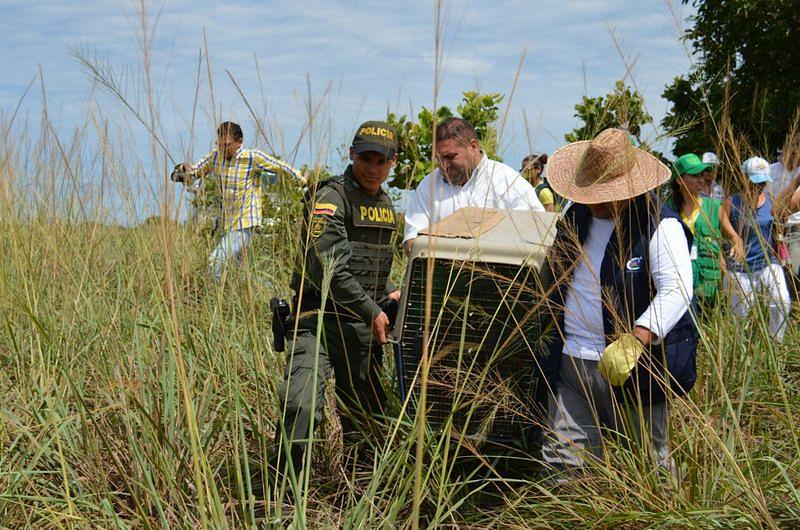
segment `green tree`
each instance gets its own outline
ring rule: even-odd
[[[621,127],[626,129],[634,136],[639,138],[642,124],[652,123],[653,119],[646,111],[644,107],[644,100],[640,93],[629,88],[621,80],[616,82],[613,92],[605,96],[591,97],[583,96],[582,101],[575,105],[575,117],[581,121],[581,125],[565,135],[565,141],[570,142],[593,139],[600,131],[610,127]]]
[[[768,153],[780,146],[796,118],[800,101],[800,0],[682,0],[684,4],[692,4],[697,10],[684,37],[690,42],[698,63],[684,76],[678,77],[665,90],[663,95],[673,106],[661,123],[676,139],[674,154],[714,150],[719,136],[718,131],[723,119],[729,121],[736,137],[744,138],[757,152]]]
[[[399,116],[390,112],[387,120],[394,128],[398,135],[398,159],[390,186],[403,189],[414,189],[424,177],[433,170],[433,154],[432,156],[434,114],[430,109],[423,107],[415,123],[405,115]],[[458,115],[467,120],[475,127],[481,146],[490,158],[497,159],[497,132],[495,124],[499,116],[499,105],[505,97],[498,93],[481,94],[474,91],[463,92],[463,98],[457,109]],[[436,112],[436,123],[454,115],[448,106],[440,106]]]

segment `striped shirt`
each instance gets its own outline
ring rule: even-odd
[[[261,171],[270,171],[290,175],[300,181],[301,173],[290,165],[259,150],[240,147],[232,159],[227,161],[216,148],[190,168],[189,174],[202,178],[210,176],[215,178],[220,199],[220,226],[224,232],[261,226],[262,210],[262,189],[260,175]]]

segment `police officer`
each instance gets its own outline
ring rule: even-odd
[[[397,227],[397,216],[389,197],[382,187],[397,159],[397,141],[394,130],[386,123],[371,120],[359,126],[348,155],[352,162],[341,176],[321,182],[307,203],[302,232],[301,254],[292,280],[295,293],[293,313],[295,320],[287,330],[288,337],[286,376],[280,388],[281,425],[280,459],[288,457],[297,472],[302,465],[302,457],[314,428],[321,423],[326,380],[332,371],[335,376],[337,396],[346,409],[341,421],[346,432],[357,427],[349,418],[367,419],[382,410],[386,398],[379,379],[384,344],[388,342],[390,319],[381,307],[382,303],[399,300],[400,293],[389,281],[393,257],[393,240]],[[317,337],[318,321],[322,318],[322,335]],[[324,278],[330,278],[329,288],[324,286]],[[323,308],[323,290],[326,294]]]

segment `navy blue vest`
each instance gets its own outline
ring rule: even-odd
[[[693,241],[692,234],[682,222],[679,215],[666,206],[658,207],[657,198],[645,194],[634,199],[611,235],[600,270],[600,280],[603,296],[603,321],[607,344],[613,342],[620,334],[630,332],[636,320],[649,306],[656,293],[649,265],[649,243],[660,221],[667,218],[677,219],[683,227],[690,249]],[[630,379],[619,391],[620,398],[639,400],[644,404],[664,402],[665,390],[663,386],[665,362],[668,369],[670,386],[677,395],[683,395],[691,389],[696,379],[696,353],[698,334],[691,312],[687,310],[670,333],[643,355]],[[592,216],[587,206],[575,204],[564,214],[548,263],[554,278],[569,278],[579,259],[580,248],[575,244],[576,238],[581,244],[585,241]],[[556,307],[562,308],[569,280],[561,282],[553,297]],[[559,332],[549,348],[550,357],[560,358],[563,347]],[[563,330],[563,312],[558,318]],[[552,376],[552,360],[547,375]]]

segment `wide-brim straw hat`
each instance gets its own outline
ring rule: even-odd
[[[627,132],[621,129],[606,129],[590,141],[573,142],[559,149],[550,157],[548,165],[548,184],[559,195],[580,204],[595,204],[630,199],[653,189],[669,181],[671,172],[669,168],[654,156],[632,145]]]

